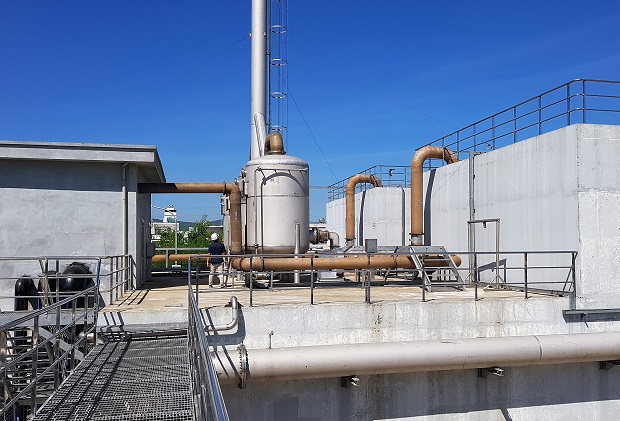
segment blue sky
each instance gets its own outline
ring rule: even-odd
[[[620,2],[605,0],[587,3],[580,1],[432,1],[289,1],[289,88],[304,118],[290,99],[287,153],[310,163],[311,186],[325,186],[376,164],[407,165],[417,147],[505,108],[575,78],[620,80]],[[197,1],[53,1],[4,0],[0,1],[0,140],[16,140],[157,145],[168,182],[233,181],[249,157],[249,134],[250,0],[217,2]],[[219,219],[219,197],[192,195],[154,195],[154,206],[176,205],[181,220],[194,221],[206,213],[210,219]],[[311,190],[311,221],[325,215],[326,190]]]

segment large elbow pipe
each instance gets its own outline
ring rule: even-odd
[[[374,175],[362,174],[358,174],[351,177],[347,183],[346,188],[346,246],[353,246],[355,238],[355,189],[357,184],[362,183],[369,183],[376,187],[381,187],[382,185],[380,179]]]
[[[448,164],[450,164],[458,161],[458,156],[447,148],[441,147],[426,146],[416,151],[411,161],[411,231],[410,233],[412,245],[422,245],[423,241],[423,227],[424,223],[423,204],[423,167],[424,161],[431,158],[442,159]]]
[[[228,195],[230,200],[231,246],[230,254],[241,254],[242,250],[241,219],[241,195],[239,187],[234,183],[220,182],[222,183],[138,183],[138,193],[218,193]]]

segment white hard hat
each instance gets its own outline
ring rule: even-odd
[[[218,240],[219,239],[219,235],[217,233],[213,233],[211,236],[211,240],[214,241]]]

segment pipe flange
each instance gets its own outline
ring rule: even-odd
[[[239,355],[240,364],[239,365],[239,374],[237,387],[244,390],[247,386],[249,374],[249,367],[248,356],[246,347],[241,343],[237,348]]]

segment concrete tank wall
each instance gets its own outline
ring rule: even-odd
[[[248,389],[242,390],[228,386],[224,387],[224,397],[232,419],[301,419],[334,420],[350,419],[481,420],[513,419],[517,420],[568,419],[608,420],[615,411],[620,410],[620,378],[616,367],[609,371],[600,370],[597,363],[531,367],[505,368],[505,377],[478,378],[476,370],[360,376],[360,387],[341,388],[339,378],[261,383],[249,381]],[[523,298],[495,299],[483,294],[481,301],[457,300],[379,302],[371,305],[361,303],[252,307],[243,308],[238,328],[211,336],[212,345],[233,348],[242,343],[249,349],[272,348],[334,344],[450,339],[618,331],[618,322],[613,320],[584,322],[579,320],[567,323],[561,312],[571,306],[569,297],[540,296],[527,300]],[[208,308],[206,318],[215,324],[226,324],[230,319],[230,308]],[[125,322],[132,320],[125,314]]]
[[[617,162],[620,150],[620,126],[574,125],[474,157],[474,203],[476,219],[500,218],[500,250],[505,251],[537,251],[578,250],[577,307],[620,307],[620,268],[618,264],[620,253],[620,173]],[[467,224],[469,217],[469,161],[464,160],[424,174],[425,238],[427,244],[442,245],[451,251],[466,251],[468,247]],[[363,238],[378,238],[379,245],[401,245],[399,216],[401,212],[396,189],[383,187],[356,194],[356,241],[363,244]],[[495,224],[488,224],[486,229],[479,225],[475,227],[476,251],[495,251]],[[344,232],[344,198],[327,204],[327,228]],[[550,266],[571,264],[568,256],[528,255],[528,266]],[[558,270],[532,270],[530,281],[542,281],[548,277],[560,278]],[[502,266],[523,267],[523,256],[503,256]],[[508,274],[515,283],[521,281],[524,275],[515,270]],[[380,230],[373,228],[382,221],[392,221],[393,226]],[[492,262],[494,256],[480,258],[480,266]],[[494,273],[487,271],[482,280],[493,277]],[[410,213],[407,205],[406,218],[408,231]],[[363,217],[360,235],[360,213]],[[410,200],[406,190],[406,204]]]
[[[229,386],[223,388],[223,393],[231,420],[319,420],[324,421],[357,420],[476,421],[504,421],[577,420],[602,421],[615,420],[620,410],[620,378],[617,372],[600,370],[597,363],[567,365],[513,368],[506,368],[503,377],[490,375],[486,378],[477,378],[477,370],[418,373],[377,376],[360,376],[359,387],[342,388],[339,378],[318,380],[273,382],[242,390]]]

